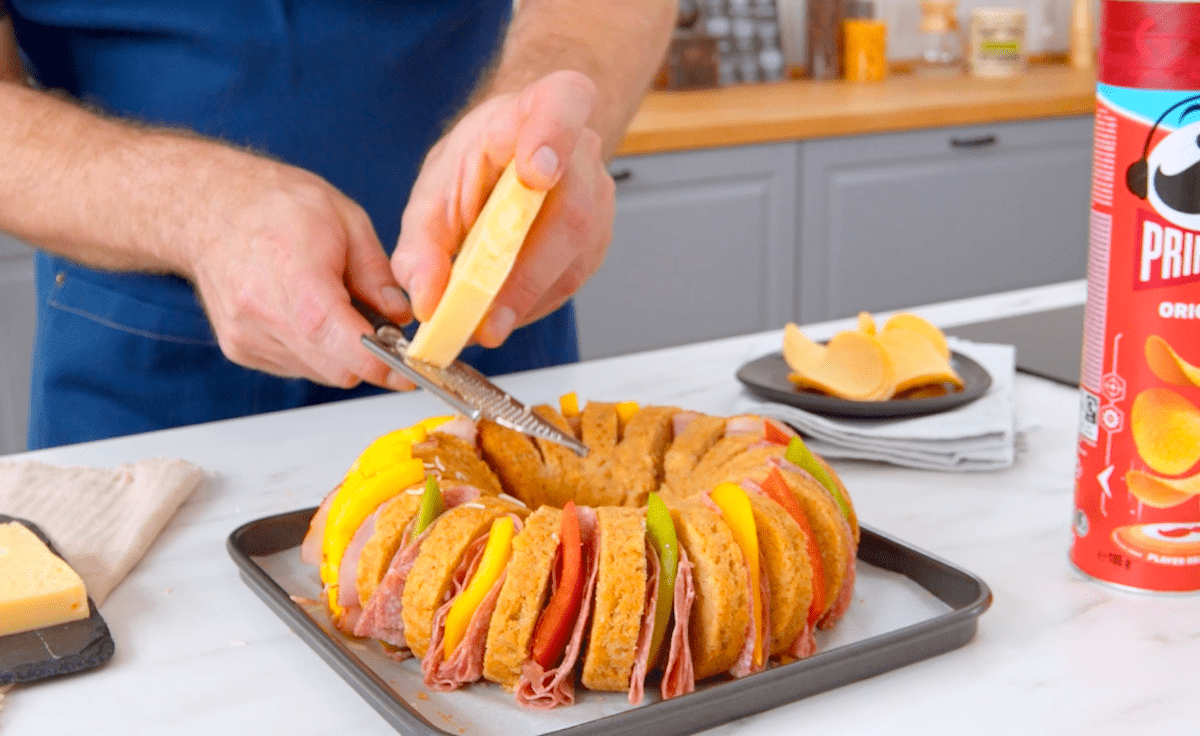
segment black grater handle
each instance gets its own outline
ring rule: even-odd
[[[355,296],[351,295],[351,302],[355,309],[366,319],[370,322],[374,330],[378,331],[380,329],[387,326],[398,327],[395,323],[380,313],[367,303]]]

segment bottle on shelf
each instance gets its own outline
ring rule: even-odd
[[[921,75],[934,76],[949,76],[963,73],[964,55],[964,44],[957,17],[957,0],[921,0],[920,42],[921,54],[914,67],[914,72]]]
[[[844,9],[845,19],[843,23],[844,75],[848,81],[881,81],[887,76],[887,49],[886,44],[887,28],[884,22],[875,18],[874,0],[846,0]]]

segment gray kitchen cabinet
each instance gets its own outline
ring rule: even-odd
[[[0,456],[25,450],[26,444],[26,423],[28,412],[30,355],[36,318],[36,308],[32,249],[0,233]]]
[[[604,264],[576,297],[581,353],[587,359],[729,336],[776,327],[788,320],[794,300],[795,204],[798,143],[784,143],[628,157],[615,160],[609,167],[617,182],[617,208],[611,245]]]
[[[849,316],[861,310],[882,310],[1081,278],[1085,275],[1091,160],[1092,117],[1084,116],[1004,124],[804,141],[800,151],[796,316],[803,322]]]

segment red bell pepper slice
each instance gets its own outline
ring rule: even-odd
[[[568,501],[563,509],[560,536],[561,553],[558,585],[540,616],[533,633],[532,658],[545,669],[552,669],[560,660],[575,623],[580,608],[584,584],[581,535],[574,501]]]
[[[777,468],[772,467],[760,486],[767,495],[782,506],[796,522],[805,534],[807,553],[811,562],[813,578],[813,598],[808,615],[808,623],[814,626],[826,609],[825,596],[825,577],[823,564],[813,531],[806,514]]]
[[[793,436],[788,434],[778,427],[774,422],[769,419],[764,418],[764,424],[765,430],[764,439],[768,442],[779,445],[787,446]]]

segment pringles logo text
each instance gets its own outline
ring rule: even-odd
[[[1150,212],[1139,210],[1137,229],[1140,240],[1134,272],[1134,289],[1149,289],[1200,280],[1200,234],[1173,226]]]

